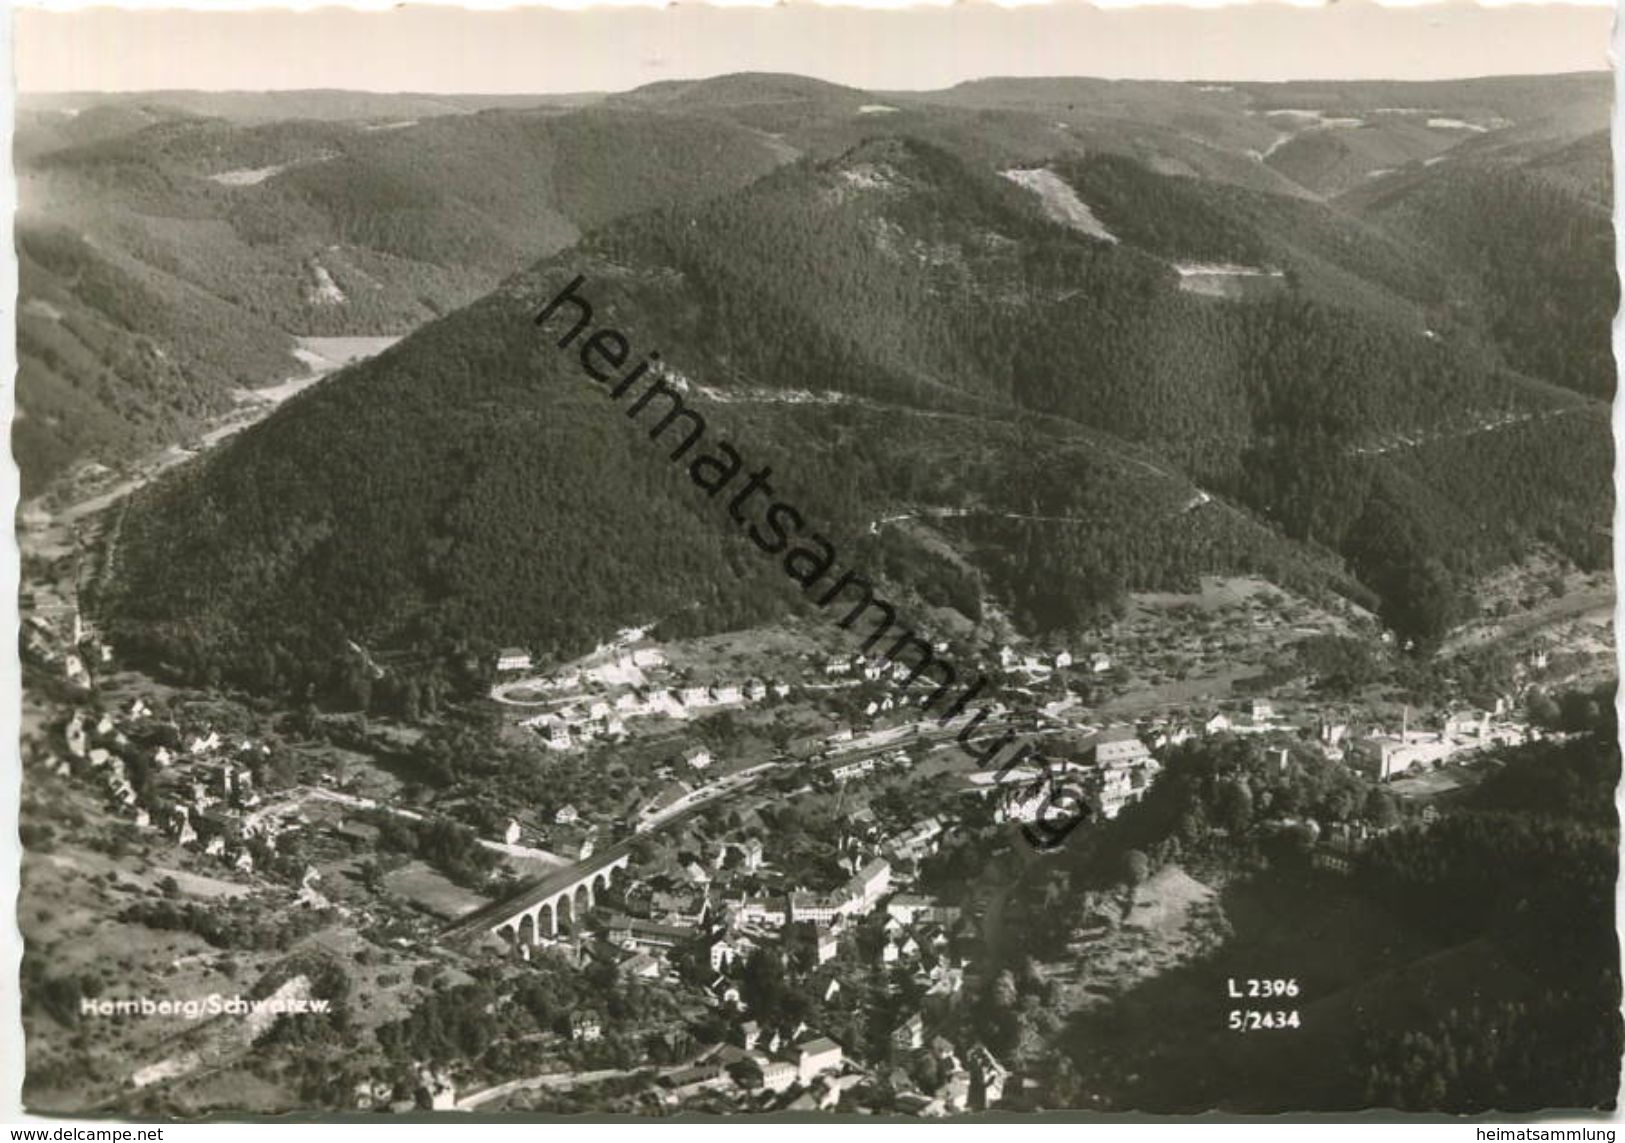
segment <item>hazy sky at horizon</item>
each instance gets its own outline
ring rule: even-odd
[[[371,12],[329,8],[301,14],[284,10],[206,11],[96,8],[64,12],[18,9],[14,22],[16,79],[20,91],[263,90],[318,88],[417,92],[548,93],[622,90],[662,79],[695,78],[743,70],[791,72],[876,89],[931,89],[989,75],[1083,75],[1113,78],[1248,80],[1363,78],[1420,79],[1607,69],[1614,10],[1610,4],[1486,6],[1456,3],[1390,8],[1349,0],[1318,8],[1259,3],[1215,8],[1097,8],[1074,2],[1006,8],[980,3],[902,11],[806,6],[474,10],[416,7]]]

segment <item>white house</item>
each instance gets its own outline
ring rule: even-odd
[[[1446,717],[1444,724],[1444,732],[1446,736],[1454,738],[1482,738],[1488,733],[1490,718],[1485,712],[1473,710],[1455,712]]]
[[[863,911],[868,911],[884,896],[889,892],[891,879],[891,867],[886,860],[877,858],[865,865],[852,879],[848,884],[848,890],[860,900]]]
[[[713,971],[721,971],[724,967],[731,966],[736,958],[737,953],[732,943],[720,939],[713,942],[709,947],[708,952],[710,964]]]
[[[763,925],[782,926],[788,922],[788,913],[786,899],[781,897],[749,897],[741,899],[736,913],[742,924],[758,923]]]
[[[923,1017],[919,1012],[915,1012],[892,1033],[892,1042],[898,1049],[906,1051],[921,1049],[924,1044],[924,1026]]]
[[[662,652],[653,648],[639,648],[632,651],[632,661],[634,666],[640,669],[650,669],[663,665],[665,661]]]
[[[839,1045],[827,1037],[817,1037],[798,1044],[798,1074],[801,1082],[806,1085],[819,1075],[839,1070],[843,1063],[843,1052]]]
[[[790,901],[791,919],[798,923],[810,922],[816,925],[825,925],[834,920],[837,912],[836,902],[825,896],[808,892],[800,892],[791,894]]]
[[[798,1078],[798,1070],[796,1065],[789,1062],[763,1058],[759,1063],[764,1088],[775,1093],[782,1092],[795,1084]]]
[[[1132,729],[1123,728],[1104,732],[1094,740],[1094,760],[1099,766],[1117,766],[1139,762],[1150,757],[1150,753]]]
[[[497,652],[496,669],[500,672],[510,672],[532,669],[532,659],[530,654],[522,648],[510,647]]]

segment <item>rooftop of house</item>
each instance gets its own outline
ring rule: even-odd
[[[889,862],[881,858],[876,858],[867,863],[856,876],[861,879],[868,879],[890,871]]]
[[[1122,726],[1103,729],[1096,734],[1091,741],[1091,745],[1096,746],[1134,741],[1138,741],[1138,733],[1134,727]]]

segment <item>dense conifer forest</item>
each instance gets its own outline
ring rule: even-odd
[[[1125,157],[1062,161],[1056,167],[1122,236],[1112,244],[1051,222],[1032,193],[932,143],[886,135],[826,160],[802,159],[713,202],[628,216],[290,406],[200,466],[137,500],[125,524],[115,609],[130,622],[130,643],[179,668],[273,689],[325,689],[349,640],[449,663],[505,641],[568,654],[618,624],[664,619],[686,630],[744,624],[798,605],[788,586],[542,333],[528,317],[578,273],[598,325],[612,326],[692,383],[685,400],[756,463],[772,461],[784,494],[818,512],[826,537],[859,556],[870,550],[869,524],[887,514],[955,510],[938,528],[964,547],[972,567],[893,587],[976,610],[987,591],[1033,632],[1086,630],[1130,590],[1187,586],[1203,571],[1255,571],[1377,608],[1388,625],[1426,649],[1468,614],[1471,582],[1540,544],[1587,568],[1604,561],[1610,447],[1604,406],[1521,370],[1466,326],[1429,330],[1416,315],[1439,303],[1433,253],[1374,238],[1365,220],[1286,199],[1291,225],[1270,239],[1260,193],[1158,174]],[[1262,293],[1212,298],[1183,289],[1171,258],[1260,262],[1279,272]],[[877,558],[898,573],[931,567],[893,536]],[[1336,286],[1350,277],[1395,300],[1386,308]]]

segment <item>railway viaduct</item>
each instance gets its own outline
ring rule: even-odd
[[[571,927],[593,907],[595,892],[608,887],[616,873],[628,869],[630,858],[630,842],[621,842],[575,865],[561,868],[503,900],[489,904],[454,922],[443,934],[452,941],[475,940],[487,934],[505,935],[511,942],[529,946],[558,935],[561,925],[568,922]]]

